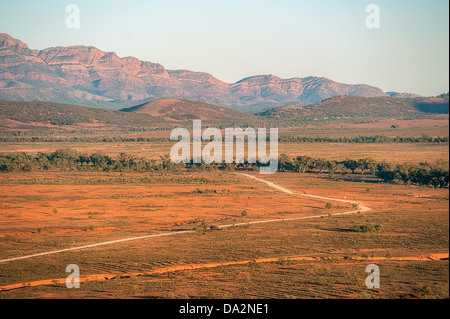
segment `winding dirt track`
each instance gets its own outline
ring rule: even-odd
[[[328,256],[293,256],[234,261],[216,263],[212,263],[181,265],[166,267],[144,272],[87,275],[80,278],[80,282],[99,281],[104,281],[119,278],[128,278],[134,276],[146,276],[185,270],[203,269],[235,265],[243,265],[253,263],[259,263],[283,261],[312,261],[331,260],[336,263],[346,263],[349,261],[380,261],[384,260],[389,261],[428,261],[449,260],[449,253],[440,253],[420,256],[400,257],[393,257],[389,258],[383,257],[350,257]],[[353,204],[357,210],[332,214],[308,216],[258,221],[229,225],[221,225],[220,228],[225,228],[233,226],[276,222],[306,219],[318,218],[351,214],[370,211],[372,209],[357,202],[346,200],[320,196],[296,193],[276,184],[256,177],[248,174],[240,173],[236,173],[266,184],[270,187],[278,190],[293,196],[308,197],[320,200],[332,201],[336,201]],[[107,245],[149,238],[189,233],[194,232],[193,230],[180,231],[121,239],[65,249],[46,252],[30,255],[1,260],[0,263],[26,259],[46,255],[78,250]],[[66,282],[66,278],[60,278],[56,279],[51,279],[0,286],[0,291],[7,291],[27,287],[44,285],[63,284]]]
[[[353,204],[357,209],[352,211],[330,214],[307,216],[257,221],[224,225],[220,225],[219,228],[228,228],[234,226],[248,225],[286,221],[320,218],[334,216],[353,214],[360,212],[366,212],[372,210],[372,209],[357,202],[346,200],[320,196],[304,194],[299,194],[276,184],[248,174],[242,173],[235,173],[237,174],[266,184],[270,187],[290,195],[308,197],[320,200],[335,201]],[[193,230],[184,230],[182,231],[176,231],[158,234],[152,234],[143,236],[133,237],[97,243],[69,248],[50,251],[17,257],[0,260],[0,263],[5,263],[20,260],[28,259],[36,257],[73,251],[87,249],[102,246],[150,238],[190,233],[196,232]]]

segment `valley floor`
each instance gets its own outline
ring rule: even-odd
[[[448,190],[416,186],[337,181],[319,175],[280,173],[262,177],[267,181],[299,194],[342,199],[342,202],[285,193],[265,183],[231,172],[163,173],[81,173],[69,172],[33,173],[26,174],[6,173],[0,175],[1,204],[0,227],[0,260],[126,238],[188,230],[194,231],[168,236],[154,237],[108,245],[0,263],[0,298],[39,298],[43,297],[86,298],[344,298],[448,298]],[[65,269],[68,264],[77,264],[81,270],[81,289],[65,288]],[[380,265],[381,289],[365,288],[366,266],[373,263]],[[354,206],[353,201],[374,209],[366,212]],[[279,222],[259,223],[266,220],[284,220]],[[370,225],[379,227],[372,231],[357,231],[370,229]],[[351,210],[353,214],[337,215]]]

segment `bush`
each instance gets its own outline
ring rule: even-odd
[[[351,227],[350,230],[357,232],[369,233],[372,232],[378,232],[382,230],[382,226],[379,224],[375,225],[369,224],[365,224],[367,225],[356,226],[356,225]]]
[[[197,188],[190,193],[195,194],[202,194],[203,192],[201,189]]]

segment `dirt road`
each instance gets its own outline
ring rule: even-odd
[[[320,200],[335,201],[352,204],[357,208],[351,211],[331,214],[296,217],[279,219],[274,219],[241,223],[236,224],[220,225],[219,228],[226,228],[234,226],[248,225],[257,224],[277,222],[298,220],[319,218],[342,215],[353,214],[360,212],[366,212],[372,209],[359,203],[352,201],[327,197],[304,194],[299,194],[276,184],[254,176],[252,175],[241,173],[235,173],[237,174],[266,184],[270,187],[293,196],[308,197]],[[50,251],[29,255],[22,256],[0,260],[0,263],[4,263],[32,258],[42,256],[67,252],[80,250],[126,242],[157,237],[177,235],[180,234],[192,233],[196,231],[194,229],[188,230],[176,231],[158,234],[153,234],[142,236],[126,238],[117,240],[95,243],[87,245],[63,249]]]

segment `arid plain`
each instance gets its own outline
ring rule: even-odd
[[[251,170],[203,168],[196,170],[134,172],[90,171],[63,169],[2,172],[0,176],[1,201],[0,246],[0,298],[333,298],[448,298],[448,189],[399,183],[384,183],[371,174],[343,174],[278,172],[273,175],[261,175]],[[331,160],[371,158],[392,163],[448,161],[448,143],[301,143],[281,142],[280,153],[293,157],[303,155]],[[115,156],[122,152],[155,159],[168,153],[174,142],[25,142],[16,143],[3,142],[0,149],[4,154],[50,152],[69,146],[83,153],[98,153]],[[391,122],[371,124],[345,127],[315,126],[308,129],[285,129],[294,134],[333,136],[392,134]],[[396,134],[419,136],[431,130],[435,136],[443,136],[449,122],[437,120],[431,124],[425,120],[411,125],[400,122]],[[77,264],[81,271],[81,289],[68,289],[65,285],[67,264]],[[374,263],[380,266],[381,288],[372,290],[366,287],[366,266]],[[294,193],[289,194],[241,173],[271,182]],[[150,137],[152,132],[122,134],[126,137]],[[119,242],[73,250],[68,249],[117,240]],[[21,259],[20,257],[61,250],[61,252]],[[155,132],[153,137],[164,137],[166,133]],[[103,132],[94,132],[93,136],[103,136]],[[303,196],[317,195],[328,199]],[[360,205],[372,209],[365,212]],[[121,242],[129,237],[138,239]]]

